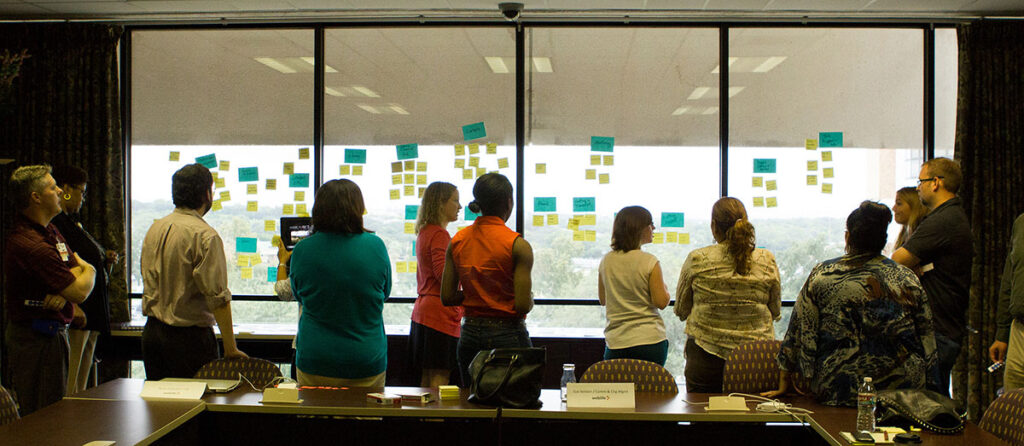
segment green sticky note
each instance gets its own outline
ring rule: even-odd
[[[843,147],[843,132],[819,132],[819,147]]]
[[[463,126],[462,129],[465,141],[467,141],[486,137],[486,133],[485,126],[483,122],[476,123]]]
[[[196,163],[198,163],[210,169],[214,169],[218,167],[218,163],[217,161],[216,154],[210,154],[208,155],[202,156],[195,158]]]
[[[673,227],[680,228],[684,227],[684,213],[680,212],[663,212],[661,215],[661,227],[666,228]]]
[[[275,283],[277,280],[278,267],[268,267],[267,281],[271,283]]]
[[[534,197],[534,212],[556,212],[556,197]]]
[[[309,173],[294,173],[289,176],[289,187],[294,188],[305,188],[309,186]]]
[[[257,238],[253,237],[236,237],[236,253],[257,253]]]
[[[238,171],[239,182],[254,182],[259,180],[258,167],[245,167],[243,168],[239,168]]]
[[[754,173],[776,173],[776,159],[753,159],[753,169]]]
[[[396,145],[397,157],[398,160],[402,160],[413,159],[418,157],[418,144],[414,143],[410,144]]]
[[[346,148],[344,155],[344,162],[347,164],[366,164],[366,150],[362,149]]]
[[[416,220],[418,212],[419,205],[406,205],[405,210],[405,220]]]
[[[480,214],[475,213],[472,211],[467,207],[468,208],[464,208],[465,220],[468,221],[474,221]]]
[[[614,144],[614,137],[591,136],[591,151],[609,152],[613,152]]]
[[[595,197],[573,197],[573,212],[596,212],[596,201]]]

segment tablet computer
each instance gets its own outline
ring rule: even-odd
[[[287,250],[291,251],[298,242],[312,234],[312,225],[310,217],[281,217],[280,223],[281,231],[281,240]]]

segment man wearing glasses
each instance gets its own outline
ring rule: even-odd
[[[892,255],[893,260],[913,269],[919,274],[932,310],[936,342],[935,383],[940,393],[949,394],[950,374],[959,354],[963,338],[966,332],[966,315],[968,306],[973,250],[973,239],[966,214],[957,195],[962,177],[959,164],[947,158],[935,158],[925,163],[920,170],[917,189],[922,202],[929,211],[907,242]]]

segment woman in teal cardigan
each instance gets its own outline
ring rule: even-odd
[[[294,295],[303,307],[299,322],[296,350],[297,378],[301,386],[320,386],[384,387],[387,361],[387,343],[382,316],[384,301],[389,297],[392,283],[389,257],[382,239],[363,227],[364,201],[359,187],[353,181],[342,179],[327,182],[317,192],[312,212],[313,234],[296,245],[291,258],[290,276]]]

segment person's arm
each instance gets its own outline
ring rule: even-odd
[[[430,271],[434,278],[439,281],[443,279],[443,275],[445,267],[447,247],[450,241],[450,239],[445,231],[437,231],[428,242]]]
[[[667,288],[664,282],[662,271],[660,267],[660,262],[656,262],[649,276],[649,290],[653,305],[659,309],[664,309],[668,304],[670,300]]]
[[[779,271],[774,256],[768,251],[768,255],[770,259],[770,264],[769,268],[771,276],[771,283],[769,287],[769,293],[768,308],[773,319],[773,321],[779,321],[781,318],[781,284]]]
[[[920,263],[920,259],[912,253],[905,248],[901,247],[895,251],[892,255],[892,260],[905,266],[909,268],[914,269]]]
[[[234,335],[230,302],[227,302],[223,305],[212,310],[213,314],[220,330],[224,353],[224,358],[245,358],[249,356],[238,349]]]
[[[277,268],[276,281],[274,285],[274,291],[278,298],[283,301],[293,301],[294,297],[289,279],[289,261],[291,256],[291,252],[284,248],[283,243],[278,245],[278,251],[277,256],[279,260],[279,264]]]
[[[774,398],[780,395],[786,394],[789,390],[791,379],[791,373],[787,371],[781,370],[779,376],[779,380],[778,389],[770,391],[760,393],[760,396],[767,398]]]
[[[604,275],[603,271],[599,271],[598,284],[598,296],[599,302],[601,306],[606,306],[606,299],[604,283]]]
[[[517,313],[523,315],[529,313],[532,309],[534,304],[532,294],[532,282],[531,275],[533,263],[533,253],[532,248],[528,242],[520,236],[515,240],[512,251],[515,268],[513,277],[515,300],[514,305]]]
[[[1013,320],[1013,316],[1010,311],[1011,302],[1024,303],[1024,219],[1019,217],[1014,223],[1009,250],[1004,266],[998,298],[997,313],[996,317],[997,327],[995,339],[989,350],[990,359],[994,362],[1000,362],[1005,361],[1009,338],[1010,327]]]
[[[463,293],[458,291],[459,282],[457,273],[452,254],[452,247],[450,243],[445,254],[445,265],[443,271],[441,283],[441,299],[444,306],[457,306],[462,304],[464,297]]]
[[[70,268],[71,273],[75,276],[75,281],[59,292],[59,295],[67,301],[78,304],[82,303],[87,299],[95,284],[96,271],[94,267],[79,257],[77,253],[72,253],[78,264],[77,266]]]
[[[681,321],[685,321],[688,317],[692,309],[693,304],[692,285],[694,275],[692,270],[694,261],[693,252],[687,258],[681,269],[677,285],[676,300],[674,311]]]

